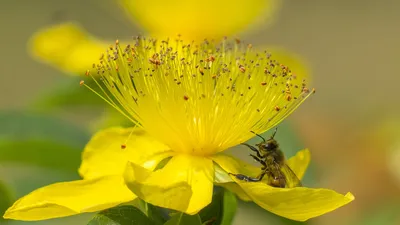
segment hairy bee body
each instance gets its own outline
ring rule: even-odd
[[[266,140],[261,136],[257,134],[256,135],[262,138],[263,142],[256,144],[257,148],[245,143],[241,143],[248,147],[257,154],[250,154],[250,156],[262,165],[260,174],[255,178],[240,174],[232,174],[238,179],[243,180],[249,182],[255,182],[262,181],[266,175],[268,185],[275,187],[283,188],[288,187],[288,188],[293,187],[302,186],[300,181],[295,174],[286,163],[284,153],[280,150],[278,142],[274,138],[276,131],[275,132],[270,139]]]

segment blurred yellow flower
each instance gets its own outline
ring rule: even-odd
[[[222,152],[255,136],[250,131],[262,133],[275,126],[297,108],[311,93],[304,79],[292,73],[290,68],[276,61],[267,52],[253,52],[251,47],[224,42],[217,44],[206,42],[188,45],[180,41],[155,41],[151,39],[138,38],[136,43],[122,48],[118,43],[110,48],[93,71],[86,73],[101,75],[91,77],[104,85],[101,93],[96,93],[133,122],[137,128],[112,128],[101,131],[95,135],[85,149],[80,170],[83,180],[54,184],[37,190],[17,201],[3,217],[21,220],[38,220],[96,211],[130,201],[138,197],[154,205],[193,214],[197,213],[211,202],[214,184],[223,186],[235,192],[241,199],[253,201],[263,208],[281,216],[295,220],[304,221],[328,212],[351,202],[354,198],[351,193],[342,195],[328,189],[316,189],[303,187],[289,188],[274,188],[263,182],[244,182],[233,178],[227,173],[239,173],[254,176],[260,172],[260,168],[254,167]],[[303,176],[310,159],[309,150],[303,150],[287,162],[299,178]],[[164,158],[169,160],[162,169],[156,167]]]
[[[280,1],[278,0],[248,0],[244,2],[241,0],[204,0],[200,1],[196,0],[171,0],[167,1],[157,0],[153,0],[149,5],[149,1],[143,0],[120,0],[121,5],[128,13],[132,20],[145,29],[151,37],[162,38],[174,37],[180,33],[186,40],[200,40],[206,38],[210,38],[219,39],[225,36],[230,36],[247,29],[251,26],[260,26],[264,23],[269,22]]]
[[[32,55],[36,58],[56,67],[72,75],[78,75],[83,73],[101,54],[107,47],[107,45],[86,33],[80,26],[73,23],[65,23],[65,24],[49,27],[39,31],[32,37],[29,44],[28,44]]]
[[[211,38],[218,39],[224,36],[234,35],[252,27],[262,26],[271,21],[272,16],[278,7],[280,0],[249,0],[245,2],[238,0],[229,1],[225,0],[216,1],[214,0],[205,0],[201,1],[193,0],[171,0],[167,1],[161,0],[146,1],[142,0],[119,0],[120,5],[131,19],[154,37],[176,37],[179,33],[184,38],[190,40],[197,40],[207,38]],[[95,62],[104,50],[105,43],[93,37],[89,34],[77,24],[71,23],[66,23],[44,28],[36,32],[29,41],[28,48],[32,55],[39,60],[56,67],[71,75],[80,75]]]

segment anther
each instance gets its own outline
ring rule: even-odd
[[[214,62],[215,61],[215,57],[213,56],[211,56],[205,59],[207,60],[204,61],[209,62]]]
[[[280,111],[280,107],[278,106],[276,106],[274,107],[275,111]]]
[[[84,80],[81,80],[79,84],[80,84],[80,86],[84,85]]]
[[[126,144],[121,144],[121,149],[126,149],[127,145],[126,147]]]
[[[187,101],[189,98],[189,97],[185,95],[183,98],[185,98],[183,99]]]
[[[160,60],[152,58],[151,59],[150,57],[149,62],[156,65],[160,65],[161,64]]]
[[[261,82],[262,87],[263,86],[267,85],[267,82]]]

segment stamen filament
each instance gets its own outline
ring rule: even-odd
[[[279,123],[303,102],[311,93],[304,82],[299,81],[289,68],[271,59],[271,55],[266,52],[260,53],[253,52],[251,45],[245,46],[238,43],[232,45],[225,40],[217,45],[206,40],[200,44],[185,44],[180,39],[176,40],[175,48],[171,47],[168,40],[159,44],[156,40],[137,37],[135,45],[122,48],[117,41],[115,46],[111,46],[105,55],[95,67],[98,77],[91,76],[95,79],[100,79],[102,84],[95,82],[99,86],[106,97],[101,97],[108,103],[130,119],[134,124],[143,128],[150,134],[176,151],[200,155],[214,154],[245,141],[252,136],[251,132],[262,133]],[[106,86],[107,91],[101,87]]]

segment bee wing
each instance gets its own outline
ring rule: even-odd
[[[284,175],[286,180],[286,188],[301,187],[302,185],[302,183],[301,182],[297,176],[287,164],[285,164],[279,168]]]

